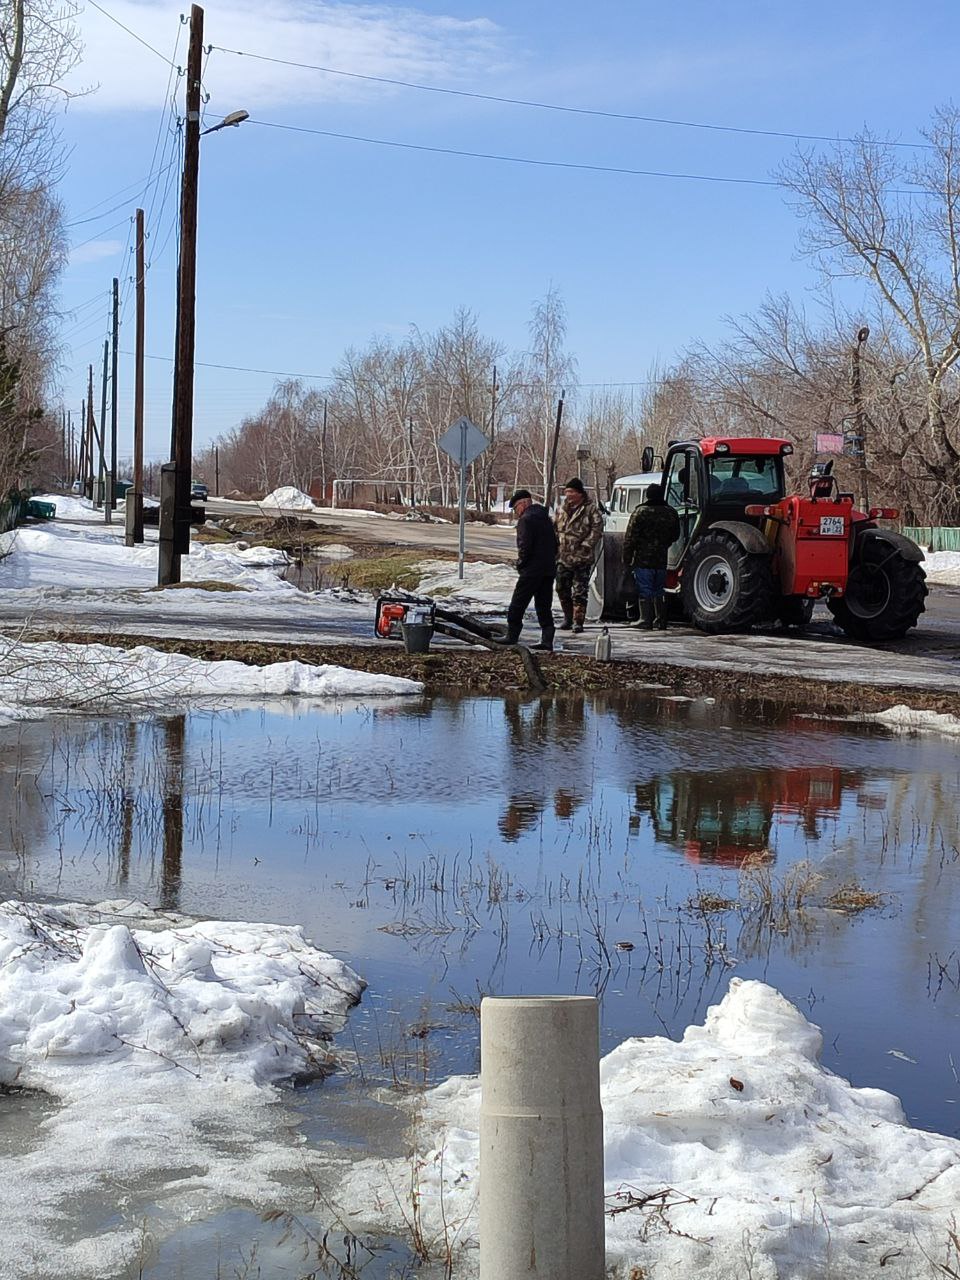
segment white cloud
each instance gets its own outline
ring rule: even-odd
[[[505,41],[500,28],[485,18],[465,19],[429,14],[413,8],[306,0],[272,0],[266,7],[251,0],[238,0],[229,7],[205,12],[204,44],[373,75],[454,84],[464,76],[475,77],[503,63]],[[92,7],[83,14],[84,61],[74,74],[74,87],[99,85],[96,91],[75,101],[74,110],[104,112],[161,108],[168,71],[157,56]],[[251,111],[273,106],[336,100],[356,100],[386,91],[383,87],[214,51],[205,70],[204,83],[213,96],[210,109],[227,111],[239,105]],[[181,0],[113,0],[111,14],[169,59],[179,30],[180,41],[174,61],[182,67],[186,59],[187,26],[180,26]]]
[[[123,243],[118,240],[95,240],[83,244],[70,251],[69,260],[71,266],[95,262],[117,255],[123,247]]]

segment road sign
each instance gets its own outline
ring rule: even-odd
[[[440,447],[449,455],[458,466],[468,466],[489,447],[490,441],[468,418],[462,417],[451,425],[438,442]]]
[[[490,441],[467,417],[463,416],[451,425],[438,442],[440,446],[453,460],[459,468],[459,542],[458,577],[462,580],[464,576],[466,488],[468,466],[489,447]]]

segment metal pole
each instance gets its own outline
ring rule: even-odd
[[[175,472],[173,502],[168,504],[166,521],[162,503],[158,579],[160,586],[181,581],[180,557],[190,551],[190,498],[192,458],[195,331],[197,224],[202,57],[204,9],[195,4],[191,6],[190,31],[186,81],[186,111],[180,217],[180,251],[178,279],[177,336],[174,380],[172,437]]]
[[[215,494],[218,498],[220,495],[220,475],[219,452],[218,446],[214,446],[215,475]]]
[[[485,997],[481,1004],[480,1214],[480,1280],[603,1280],[605,1269],[603,1121],[599,1093],[599,1015],[595,997]]]
[[[458,576],[461,581],[464,577],[466,489],[467,485],[467,464],[466,459],[468,422],[464,419],[460,425],[459,492],[459,541]]]

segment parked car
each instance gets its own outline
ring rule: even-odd
[[[191,487],[191,499],[195,499],[199,501],[206,501],[208,497],[208,488],[206,483],[194,481]]]
[[[82,486],[81,487],[81,482],[79,479],[72,482],[71,490],[73,494],[80,494]]]

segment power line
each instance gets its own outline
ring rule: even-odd
[[[697,181],[718,184],[742,185],[777,188],[782,184],[770,179],[743,178],[692,173],[649,170],[566,161],[557,161],[419,144],[342,133],[252,119],[248,123],[264,127],[391,148],[534,166],[645,177]]]
[[[101,6],[96,0],[86,0],[91,5],[128,34],[139,43],[145,47],[166,63],[173,65],[168,58],[152,45]]]
[[[929,149],[930,144],[905,142],[876,143],[865,139],[725,125],[567,105],[425,84],[388,77],[360,73],[319,65],[289,60],[211,45],[211,49],[241,57],[358,80],[425,92],[562,113],[751,136],[779,138],[794,141],[813,141],[850,144],[887,145],[915,149]]]

